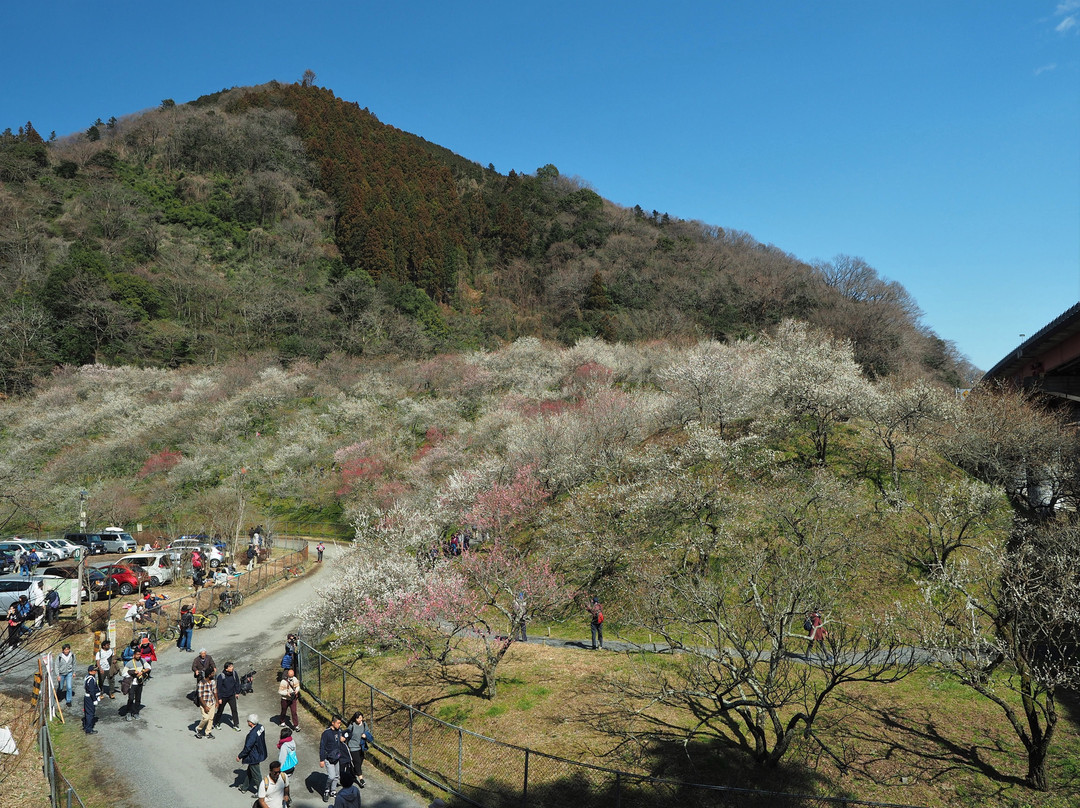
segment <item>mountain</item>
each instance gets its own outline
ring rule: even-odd
[[[45,142],[30,123],[0,137],[0,329],[0,391],[26,392],[36,377],[58,365],[99,362],[171,367],[269,351],[285,363],[302,357],[317,362],[332,354],[421,356],[464,349],[490,348],[525,335],[572,343],[586,335],[621,341],[712,337],[723,340],[759,333],[789,316],[802,319],[853,341],[858,361],[873,378],[901,372],[960,385],[966,368],[951,345],[920,324],[917,305],[900,285],[883,279],[861,259],[845,257],[813,267],[742,232],[614,204],[549,164],[530,174],[502,174],[379,121],[373,113],[316,86],[275,83],[225,90],[180,105],[166,99],[158,109],[94,124],[85,132]]]

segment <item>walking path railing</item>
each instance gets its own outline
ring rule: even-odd
[[[909,806],[836,797],[789,794],[692,783],[648,776],[575,761],[510,744],[478,734],[428,714],[367,683],[302,639],[300,643],[300,675],[303,691],[326,711],[348,720],[356,709],[363,711],[373,729],[376,750],[462,802],[482,808],[559,808],[569,805],[580,808],[791,808],[862,806],[870,808],[914,808]]]

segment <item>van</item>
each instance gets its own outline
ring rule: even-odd
[[[74,544],[79,545],[85,548],[88,554],[102,554],[106,551],[104,541],[101,535],[97,533],[66,533],[64,538]]]
[[[100,535],[104,543],[106,552],[128,553],[133,552],[137,549],[137,544],[131,535],[120,528],[115,528],[111,527],[101,531]]]

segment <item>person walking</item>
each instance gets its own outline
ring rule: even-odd
[[[321,733],[319,753],[320,760],[319,767],[326,770],[327,780],[322,795],[324,803],[329,801],[330,797],[335,795],[340,776],[342,763],[350,761],[349,752],[343,738],[341,717],[336,715],[331,718],[330,726]]]
[[[357,780],[358,788],[364,788],[366,784],[362,771],[362,767],[368,747],[373,741],[373,737],[361,711],[357,711],[353,715],[344,733],[348,750],[351,758],[352,770]]]
[[[278,761],[280,764],[283,772],[291,776],[298,764],[297,747],[292,735],[292,731],[287,727],[283,727],[280,731],[280,739],[277,744],[278,752]]]
[[[144,662],[140,651],[135,650],[132,658],[124,663],[121,684],[121,691],[127,695],[125,721],[129,722],[134,720],[141,713],[143,687],[149,674],[149,665]]]
[[[233,727],[236,732],[240,732],[241,728],[238,716],[237,697],[240,690],[240,679],[234,667],[234,662],[228,661],[216,679],[217,691],[217,710],[215,715],[213,728],[217,729],[220,725],[226,706],[231,709]]]
[[[261,780],[257,793],[257,805],[261,808],[282,808],[290,803],[291,799],[289,789],[289,776],[282,771],[280,763],[275,760],[270,763],[268,776]]]
[[[264,728],[259,722],[258,715],[253,713],[249,715],[247,721],[249,729],[243,748],[237,757],[237,761],[243,763],[246,767],[246,780],[241,790],[247,789],[257,794],[262,777],[260,765],[267,757]]]
[[[285,725],[288,721],[290,711],[292,720],[290,725],[293,730],[300,731],[297,712],[297,703],[300,691],[300,684],[293,668],[285,670],[279,683],[280,713],[281,724]]]
[[[598,597],[594,595],[586,609],[590,616],[592,650],[603,649],[603,629],[604,615]]]
[[[191,668],[194,677],[197,679],[200,671],[217,670],[213,658],[208,654],[207,649],[201,648],[198,654],[194,659]]]
[[[200,709],[201,719],[196,726],[195,736],[198,740],[206,737],[211,739],[215,737],[212,732],[214,720],[218,705],[218,694],[212,668],[198,672],[197,682],[197,701]]]
[[[818,608],[813,608],[804,621],[804,629],[808,631],[808,641],[806,655],[808,658],[812,652],[815,641],[819,643],[823,655],[826,650],[825,641],[828,636],[828,632],[824,627],[824,619]]]
[[[95,664],[89,664],[87,674],[84,680],[83,729],[86,734],[97,734],[94,724],[96,723],[96,706],[100,700],[100,688],[97,681],[97,669]]]
[[[335,797],[334,808],[361,808],[361,800],[358,785],[362,788],[362,785],[356,781],[355,776],[350,769],[342,775],[341,785],[342,787]]]
[[[95,655],[95,662],[97,662],[99,687],[104,691],[106,680],[108,683],[108,695],[111,700],[115,699],[115,678],[118,672],[118,668],[110,640],[104,639]]]
[[[56,657],[57,689],[57,695],[63,690],[66,694],[66,707],[71,708],[73,696],[73,679],[77,663],[75,655],[71,650],[70,644],[65,643],[62,647],[62,652]]]
[[[178,642],[178,648],[183,651],[192,652],[191,642],[194,626],[194,617],[189,604],[182,604],[179,622],[180,636]]]

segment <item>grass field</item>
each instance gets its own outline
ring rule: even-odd
[[[894,685],[856,685],[842,691],[815,724],[813,735],[800,737],[779,770],[760,771],[739,754],[706,739],[684,745],[619,746],[619,739],[604,731],[603,717],[613,703],[609,679],[632,668],[632,657],[610,652],[596,653],[537,645],[515,645],[499,669],[498,695],[492,702],[477,696],[469,670],[451,671],[450,681],[434,680],[396,655],[363,659],[352,666],[355,675],[426,713],[479,734],[560,757],[606,767],[707,783],[915,805],[993,808],[1032,806],[1059,808],[1080,805],[1080,702],[1070,697],[1062,706],[1051,766],[1053,792],[1043,795],[1022,785],[1027,762],[1021,745],[997,706],[936,673],[925,669]],[[401,716],[376,701],[377,740],[403,749],[409,746]],[[438,732],[428,740],[445,748],[423,765],[455,775],[457,763],[456,740],[432,723]],[[345,703],[366,709],[369,691],[349,684]],[[473,749],[476,766],[496,749]],[[519,776],[508,766],[511,781]]]

